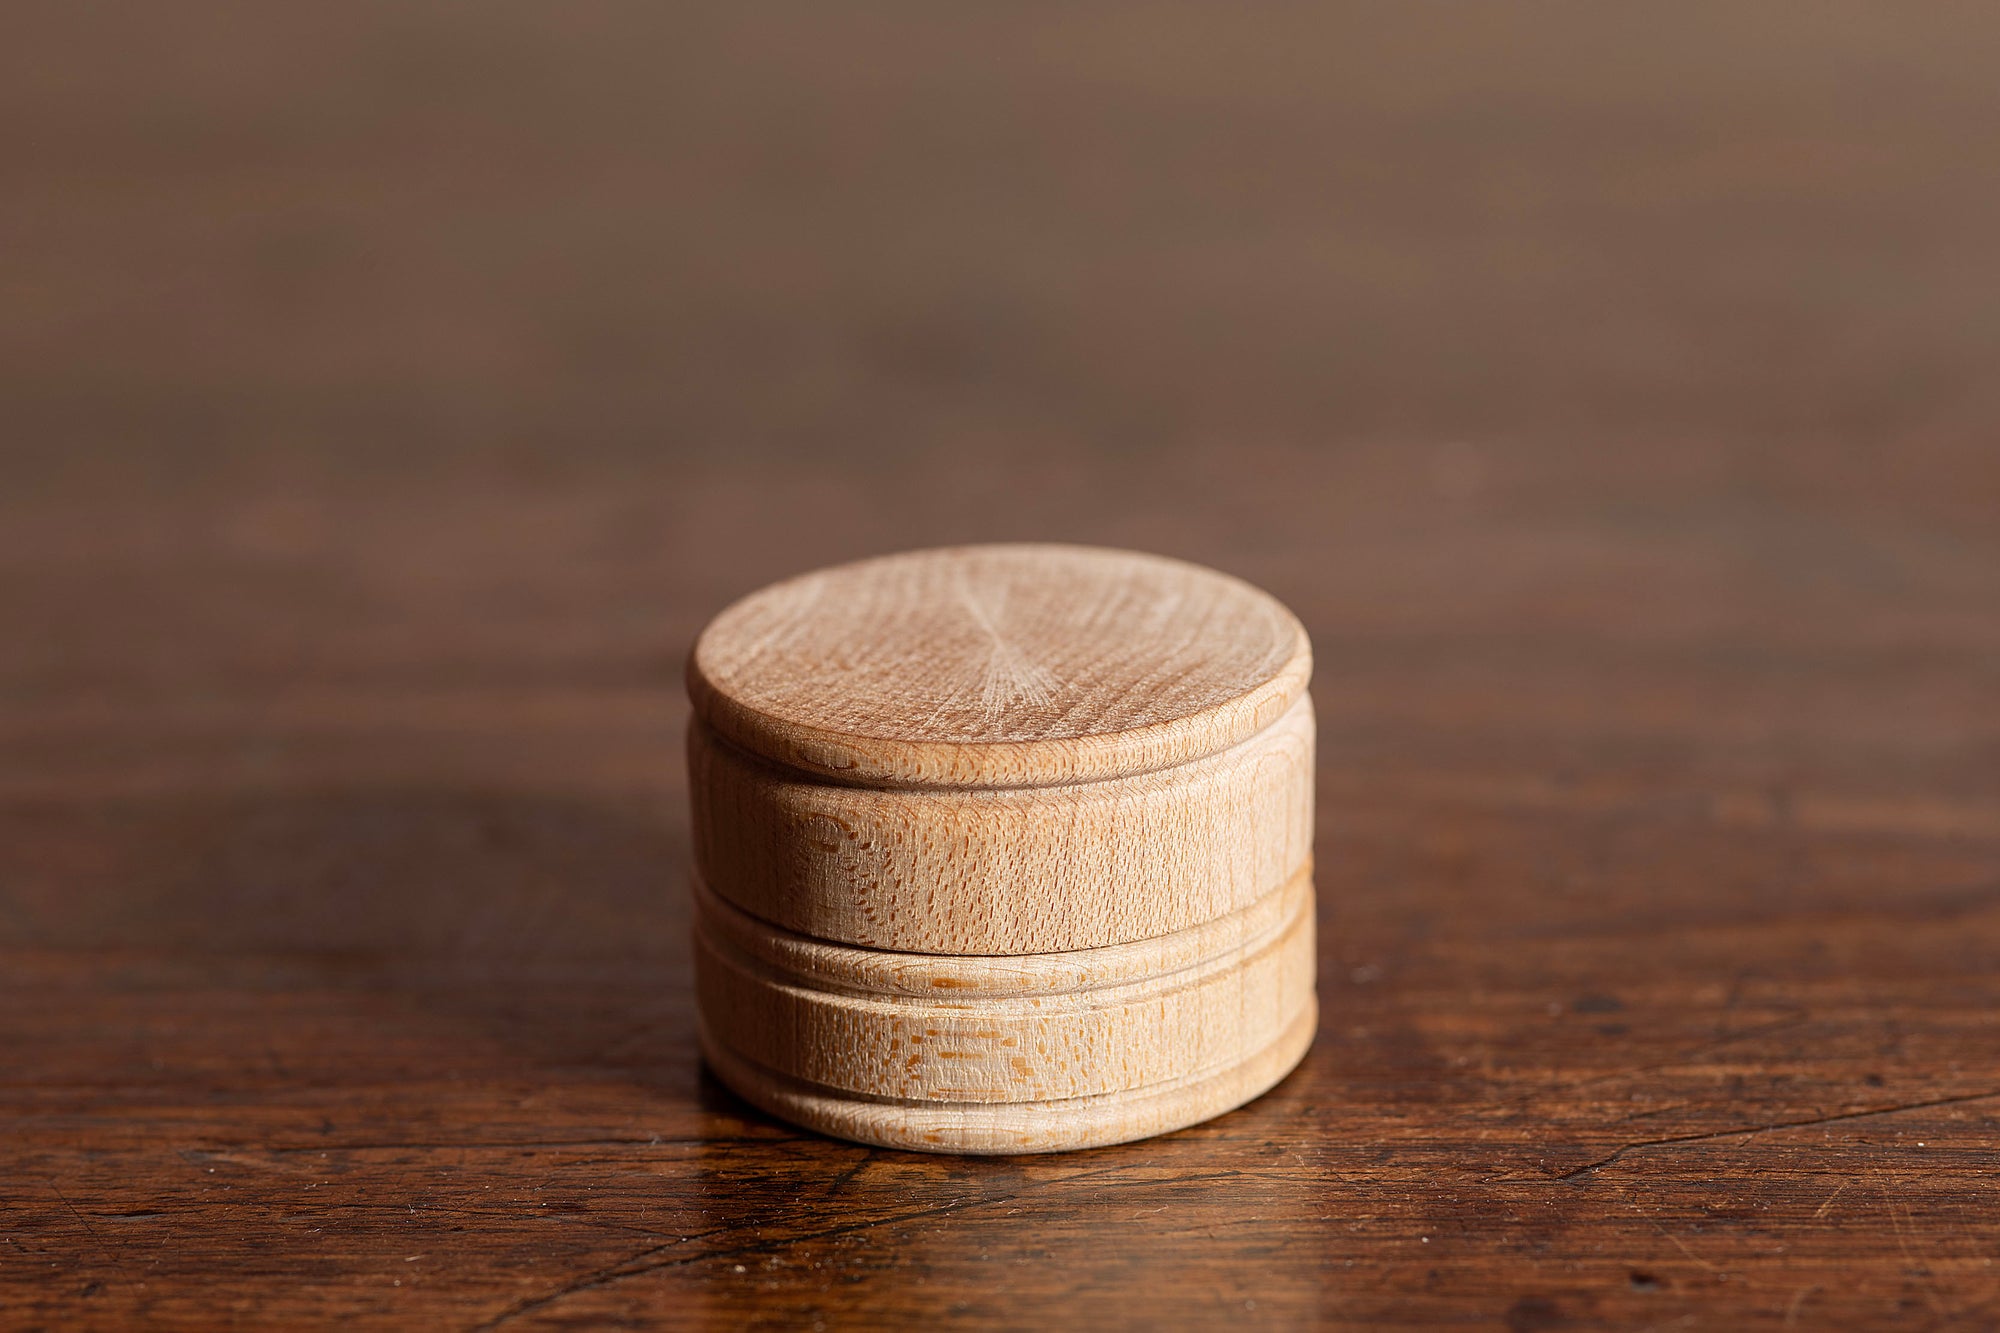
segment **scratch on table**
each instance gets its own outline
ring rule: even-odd
[[[1574,1182],[1618,1161],[1629,1153],[1651,1148],[1676,1146],[1758,1135],[1763,1133],[1895,1114],[1950,1105],[1956,1105],[2000,1097],[2000,1091],[1985,1091],[1853,1111],[1835,1113],[1791,1121],[1779,1121],[1725,1130],[1664,1137],[1627,1143],[1601,1158],[1558,1175],[1541,1177],[1552,1182]],[[1504,1180],[1492,1183],[1512,1183]]]
[[[871,1219],[867,1221],[793,1233],[782,1238],[759,1240],[738,1246],[706,1250],[690,1255],[674,1255],[651,1263],[647,1260],[706,1236],[737,1229],[731,1227],[646,1248],[611,1265],[584,1274],[547,1293],[523,1300],[474,1327],[476,1333],[494,1329],[519,1317],[585,1291],[610,1286],[630,1278],[706,1260],[745,1257],[809,1241],[856,1233],[1008,1200],[1011,1196],[990,1200],[957,1199],[945,1204]]]
[[[1813,1215],[1815,1219],[1824,1217],[1828,1210],[1850,1182],[1849,1180],[1842,1180],[1815,1211]]]
[[[876,1150],[872,1147],[864,1147],[856,1161],[847,1169],[832,1180],[825,1191],[823,1197],[831,1198],[839,1194],[864,1170],[875,1160]]]
[[[1885,1183],[1880,1188],[1899,1248],[1907,1264],[1917,1277],[1927,1302],[1937,1315],[1949,1317],[1950,1312],[1933,1282],[1928,1264],[1918,1259],[1909,1246],[1907,1231],[1910,1221],[1905,1211],[1899,1215],[1899,1204]]]
[[[523,1300],[474,1327],[485,1331],[584,1291],[605,1287],[653,1272],[707,1260],[745,1257],[814,1240],[864,1232],[927,1218],[1012,1203],[1040,1189],[1130,1172],[1126,1165],[1079,1170],[1042,1181],[1028,1182],[1023,1188],[986,1198],[955,1198],[945,1203],[857,1222],[793,1233],[779,1239],[763,1239],[736,1246],[702,1250],[698,1253],[667,1255],[667,1251],[739,1228],[727,1227],[645,1248],[614,1263],[584,1274],[551,1291]],[[1169,1185],[1234,1178],[1243,1173],[1232,1171],[1113,1182],[1124,1186]]]
[[[1578,1079],[1530,1089],[1507,1097],[1498,1103],[1503,1106],[1542,1100],[1554,1095],[1573,1093],[1587,1088],[1634,1078],[1687,1064],[1696,1058],[1729,1045],[1796,1027],[1812,1017],[1808,1011],[1800,1010],[1759,1025],[1710,1037],[1677,1051],[1661,1060]]]
[[[1709,1272],[1726,1277],[1726,1270],[1700,1256],[1681,1240],[1659,1223],[1647,1218],[1649,1224],[1691,1261]]]
[[[100,1250],[116,1271],[123,1273],[122,1264],[115,1249],[106,1245],[87,1219],[66,1196],[55,1179],[51,1178],[49,1183],[52,1190],[72,1216],[89,1236],[94,1245]]]

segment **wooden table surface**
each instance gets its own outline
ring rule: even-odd
[[[0,70],[0,1326],[376,1326],[1392,1325],[1694,1327],[2000,1324],[2000,101],[1993,11],[1939,6],[820,6],[773,4],[50,6],[13,16]],[[741,1105],[700,1071],[690,1005],[680,663],[699,625],[736,594],[802,568],[889,549],[1001,537],[1095,541],[1199,559],[1263,584],[1300,612],[1318,644],[1322,1032],[1301,1070],[1247,1110],[1160,1140],[1066,1156],[971,1161],[869,1150],[796,1132]]]

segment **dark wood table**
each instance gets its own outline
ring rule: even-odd
[[[0,54],[0,1315],[6,1327],[704,1325],[1741,1327],[2000,1324],[2000,656],[2000,18],[1975,8],[820,6],[76,5],[16,15]],[[1322,1033],[1301,1070],[1252,1107],[1160,1140],[1067,1156],[968,1161],[871,1150],[801,1134],[744,1107],[701,1073],[690,1016],[679,664],[696,629],[731,597],[801,568],[888,549],[1003,537],[1095,541],[1185,555],[1260,582],[1297,608],[1318,642]]]

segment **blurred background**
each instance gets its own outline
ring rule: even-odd
[[[429,1323],[531,1318],[880,1326],[886,1311],[1028,1324],[1229,1321],[1623,1326],[1994,1323],[1991,1078],[2000,1054],[2000,9],[1955,3],[854,4],[463,0],[27,4],[9,5],[0,55],[0,1094],[2,1284],[25,1319]],[[1321,1032],[1301,1071],[1254,1105],[1199,1129],[1098,1155],[965,1165],[793,1137],[700,1076],[687,968],[681,663],[700,625],[736,595],[809,567],[893,549],[998,538],[1140,547],[1218,565],[1295,607],[1317,643]]]
[[[1984,5],[969,5],[589,3],[38,5],[16,11],[0,59],[0,780],[13,822],[15,939],[379,947],[367,914],[313,904],[329,882],[395,906],[401,948],[672,949],[671,934],[621,928],[679,837],[675,815],[643,817],[627,894],[581,925],[549,906],[412,902],[423,865],[453,862],[465,790],[677,800],[680,661],[699,624],[734,595],[810,565],[937,542],[1041,537],[1143,547],[1222,565],[1292,602],[1316,635],[1331,781],[1409,793],[1512,794],[1583,775],[1619,790],[1868,827],[1914,818],[1987,830],[2000,714],[2000,171],[1999,21]],[[46,849],[83,796],[138,802],[88,865]],[[500,821],[562,866],[610,836],[518,811]],[[158,797],[217,812],[199,853],[142,836]],[[153,909],[94,912],[73,886],[160,878]],[[319,829],[330,791],[381,790]]]

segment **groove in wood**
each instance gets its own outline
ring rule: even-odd
[[[697,875],[694,946],[703,1040],[716,1073],[750,1100],[829,1134],[956,1152],[1052,1150],[1138,1137],[1220,1113],[1268,1086],[1300,1057],[1315,1022],[1312,869],[1314,711],[1305,690],[1312,657],[1303,629],[1277,601],[1235,579],[1177,561],[1094,548],[1028,545],[917,551],[809,574],[751,595],[717,616],[691,653],[688,755]]]

